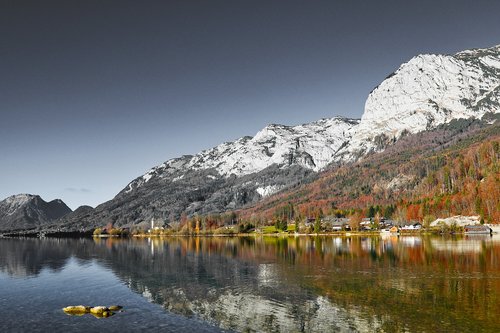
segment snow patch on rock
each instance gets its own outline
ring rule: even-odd
[[[280,186],[274,185],[268,185],[270,186],[261,187],[257,188],[256,191],[261,197],[266,197],[271,195],[277,192],[281,189]]]
[[[180,180],[184,178],[184,174],[181,175],[176,177],[175,176],[172,180],[172,182],[175,182]]]

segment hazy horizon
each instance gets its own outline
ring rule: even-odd
[[[354,1],[337,3],[332,1],[209,1],[150,1],[138,3],[134,1],[61,1],[6,1],[0,5],[0,23],[4,36],[0,49],[1,100],[0,144],[2,155],[0,166],[0,200],[18,193],[39,194],[46,202],[58,198],[74,209],[81,205],[95,206],[112,198],[132,180],[154,166],[174,157],[197,152],[246,135],[253,135],[269,123],[294,125],[337,116],[360,118],[369,92],[404,62],[421,53],[455,53],[466,49],[489,47],[500,44],[499,2],[488,1],[422,1],[410,4],[397,1],[372,2]]]

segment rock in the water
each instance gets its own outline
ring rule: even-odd
[[[113,311],[118,311],[122,309],[124,307],[117,305],[113,305],[108,307],[109,310],[115,312]]]
[[[63,311],[68,314],[75,315],[82,315],[86,313],[89,313],[91,308],[88,306],[79,305],[77,306],[70,306],[63,308]]]
[[[109,310],[107,307],[103,306],[95,306],[97,307],[93,307],[90,309],[90,313],[95,314],[101,314],[106,311],[110,311]]]
[[[113,312],[106,309],[101,312],[91,313],[94,317],[99,318],[106,318],[112,316],[114,314]]]
[[[87,313],[89,313],[98,318],[104,318],[112,316],[114,313],[114,311],[118,311],[122,309],[122,306],[117,305],[113,305],[109,307],[101,306],[97,306],[93,307],[87,306],[80,305],[76,306],[69,306],[62,309],[66,314],[78,316],[81,316]]]

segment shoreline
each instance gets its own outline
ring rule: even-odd
[[[382,233],[379,231],[360,231],[358,232],[341,232],[319,233],[243,233],[221,234],[177,234],[173,233],[167,234],[141,234],[131,235],[131,237],[142,238],[155,238],[178,237],[254,237],[258,236],[281,237],[299,237],[310,236],[314,237],[329,236],[339,236],[343,237],[358,236],[376,236],[387,235],[392,236],[417,235],[440,234],[435,232],[427,231],[408,232],[392,233]],[[464,233],[455,233],[459,235]]]
[[[106,234],[94,235],[92,231],[70,231],[66,232],[60,231],[55,232],[33,231],[5,232],[0,233],[0,238],[106,238],[156,238],[179,237],[255,237],[259,236],[272,237],[320,237],[324,236],[329,237],[333,236],[340,237],[363,236],[406,236],[429,235],[446,235],[450,236],[457,235],[468,235],[464,232],[442,232],[436,229],[434,230],[400,231],[397,233],[387,233],[379,231],[343,231],[335,232],[313,233],[278,232],[268,233],[257,232],[245,233],[195,233],[191,234],[181,233],[173,233],[155,234],[155,233],[120,235],[112,235]],[[494,230],[492,234],[499,234],[500,226]]]

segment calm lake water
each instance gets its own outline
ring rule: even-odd
[[[400,236],[396,237],[311,237],[281,238],[277,237],[132,239],[0,239],[0,332],[124,332],[134,331],[187,332],[252,331],[267,332],[500,332],[500,238],[484,237],[453,238]],[[88,314],[80,317],[66,315],[61,309],[67,305],[123,305],[125,310],[111,317],[98,319]]]

